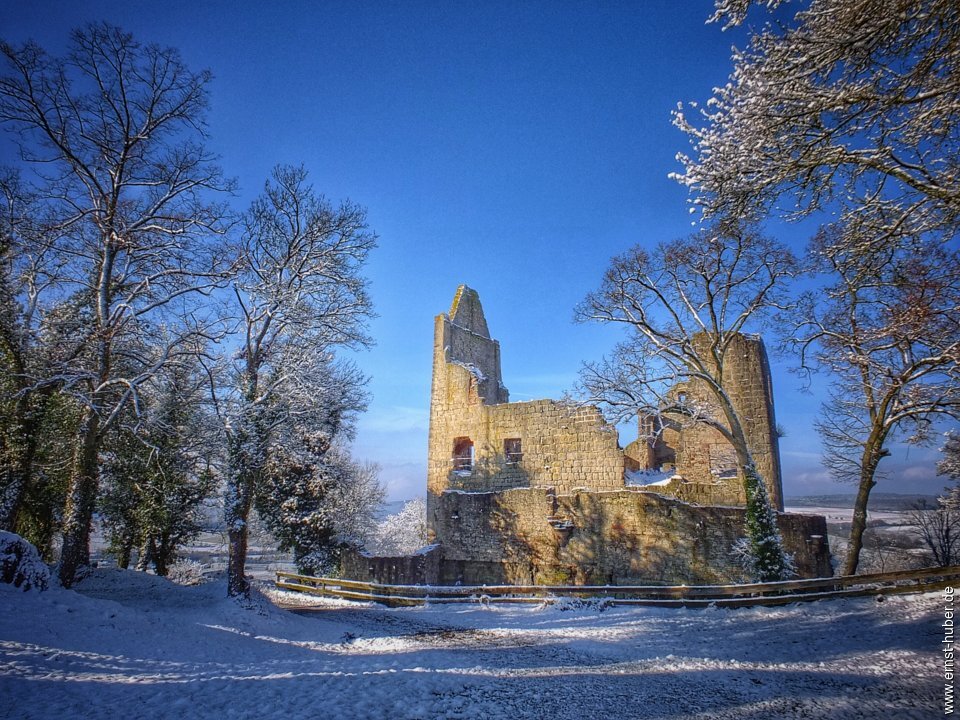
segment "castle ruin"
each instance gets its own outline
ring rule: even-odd
[[[735,582],[743,577],[731,548],[746,534],[742,485],[724,439],[709,428],[668,426],[642,437],[623,451],[615,428],[606,423],[598,409],[548,400],[511,403],[501,375],[499,343],[491,337],[477,292],[461,285],[448,312],[435,317],[427,482],[427,521],[433,546],[409,558],[378,558],[359,553],[345,555],[343,571],[346,576],[382,582],[449,584],[693,584]],[[747,421],[748,439],[776,507],[782,511],[782,492],[769,369],[760,339],[738,338],[730,385],[738,409]],[[777,522],[800,577],[830,576],[831,570],[824,517],[780,513]],[[665,466],[675,469],[670,480],[643,486],[627,485],[629,471]],[[691,382],[674,390],[696,396],[704,390]]]

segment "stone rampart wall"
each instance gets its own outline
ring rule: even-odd
[[[544,487],[491,493],[446,492],[441,496],[438,535],[443,540],[438,580],[441,584],[526,583],[547,584],[706,584],[736,582],[746,579],[731,550],[736,541],[745,536],[745,510],[740,508],[695,506],[652,493],[629,490],[555,495]],[[794,555],[801,578],[832,575],[823,517],[780,514],[779,523],[787,551]]]
[[[354,549],[345,549],[341,555],[341,573],[344,578],[366,582],[389,584],[426,584],[435,583],[439,573],[439,548],[435,546],[423,550],[416,555],[404,556],[376,556]]]

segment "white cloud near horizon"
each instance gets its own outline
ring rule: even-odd
[[[416,497],[422,497],[426,495],[426,477],[427,469],[425,459],[423,462],[389,463],[380,463],[380,479],[386,488],[388,501],[408,501]]]

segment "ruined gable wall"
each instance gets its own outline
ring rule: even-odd
[[[435,320],[434,355],[428,457],[428,524],[435,529],[438,496],[448,488],[476,491],[549,486],[564,494],[579,488],[604,490],[623,489],[623,453],[618,446],[616,430],[605,423],[596,408],[572,408],[551,399],[508,404],[508,393],[501,383],[499,344],[491,339],[476,292],[462,286],[458,291],[450,315],[439,315]],[[472,472],[455,471],[453,457],[454,439],[466,437],[473,441],[474,461]],[[505,439],[520,439],[523,459],[510,464],[504,454]]]
[[[501,380],[499,344],[490,336],[477,293],[462,285],[457,291],[449,314],[440,314],[435,318],[428,454],[427,500],[428,520],[432,517],[436,498],[447,486],[452,467],[453,438],[467,434],[451,435],[449,431],[457,417],[477,417],[476,406],[507,402],[509,395]]]
[[[655,494],[628,490],[598,493],[578,492],[568,496],[555,495],[546,489],[536,488],[489,493],[445,493],[440,499],[440,532],[444,538],[438,578],[439,583],[596,584],[705,584],[741,581],[742,573],[730,550],[736,540],[745,536],[745,510],[738,508],[693,506]],[[794,554],[800,577],[830,576],[831,572],[825,520],[819,516],[779,515],[778,520],[787,552]]]

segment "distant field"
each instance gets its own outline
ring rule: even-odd
[[[907,511],[912,509],[917,502],[925,502],[929,506],[936,506],[936,496],[929,495],[886,493],[872,493],[870,498],[868,511]],[[803,508],[805,512],[809,512],[813,508],[852,509],[855,499],[855,494],[834,494],[787,497],[784,502],[786,506],[798,509]]]
[[[879,493],[871,497],[863,548],[858,572],[882,572],[919,567],[928,564],[927,551],[909,514],[918,502],[925,502],[928,507],[937,507],[935,496]],[[834,559],[835,571],[839,573],[846,550],[852,521],[854,494],[836,494],[816,496],[790,497],[785,500],[785,511],[803,514],[823,515],[827,521],[828,539]]]

